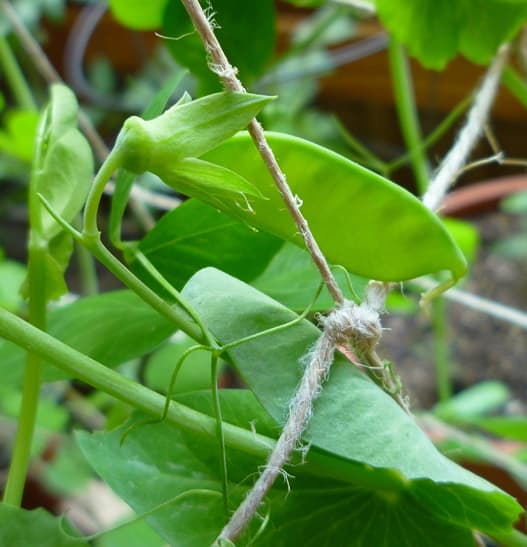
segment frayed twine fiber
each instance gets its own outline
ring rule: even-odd
[[[307,365],[295,395],[290,403],[288,418],[275,447],[267,462],[263,471],[253,487],[224,528],[214,544],[219,545],[222,539],[235,540],[258,509],[263,499],[272,486],[284,466],[288,462],[293,451],[299,446],[302,435],[308,424],[312,414],[314,403],[321,391],[321,387],[329,372],[337,345],[352,345],[356,352],[361,353],[374,350],[382,331],[379,315],[384,311],[385,287],[382,283],[372,282],[368,286],[363,303],[359,305],[347,300],[335,309],[327,317],[319,318],[323,328],[323,332],[315,344],[302,360]]]

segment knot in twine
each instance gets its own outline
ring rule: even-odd
[[[326,337],[335,345],[345,346],[350,343],[357,352],[362,353],[374,349],[380,338],[382,331],[380,315],[384,310],[385,289],[382,283],[372,282],[367,287],[364,299],[360,305],[348,300],[334,310],[326,317],[320,319]]]

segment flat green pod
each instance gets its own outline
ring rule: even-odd
[[[297,137],[271,132],[266,134],[292,191],[298,198],[302,212],[328,261],[342,266],[360,276],[383,281],[402,281],[444,270],[449,270],[455,280],[466,273],[466,259],[437,216],[426,208],[417,198],[396,184],[336,153]],[[252,226],[303,246],[303,241],[269,173],[248,133],[240,133],[206,154],[203,159],[233,170],[257,187],[265,199],[248,197],[251,208],[240,208],[236,200],[226,199],[220,204],[215,199],[214,206]]]

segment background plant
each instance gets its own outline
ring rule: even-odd
[[[127,120],[113,150],[97,172],[86,206],[82,231],[71,226],[80,208],[91,162],[85,154],[86,145],[73,125],[76,104],[67,88],[53,86],[49,106],[41,119],[37,142],[34,168],[30,188],[29,322],[43,328],[47,321],[50,337],[2,310],[0,334],[31,352],[28,370],[41,368],[45,380],[74,377],[158,420],[163,415],[166,423],[145,425],[145,417],[135,415],[117,431],[77,435],[77,442],[92,466],[165,540],[177,545],[201,545],[214,540],[226,518],[245,494],[251,478],[272,447],[301,374],[296,364],[320,333],[308,320],[280,329],[304,309],[326,311],[332,306],[327,292],[309,308],[320,280],[306,253],[282,239],[300,240],[248,138],[242,134],[222,143],[251,119],[269,100],[253,95],[212,95],[193,101],[179,90],[177,106],[160,115],[176,84],[173,80],[154,99],[143,117]],[[339,356],[304,437],[311,447],[303,466],[296,459],[286,471],[296,475],[289,496],[279,483],[263,507],[264,523],[253,522],[240,541],[270,544],[299,540],[298,522],[308,516],[313,529],[303,528],[305,543],[317,540],[316,532],[323,529],[326,542],[360,544],[440,543],[473,544],[473,528],[507,544],[522,544],[524,538],[510,530],[520,507],[500,490],[446,460],[385,392]],[[360,300],[368,278],[394,282],[449,269],[456,279],[464,273],[464,259],[440,221],[411,196],[380,177],[332,153],[297,138],[273,134],[269,137],[327,259],[351,272],[336,277],[349,298]],[[38,374],[28,374],[19,431],[27,430],[15,462],[1,515],[4,542],[36,543],[46,534],[51,544],[83,544],[85,540],[69,536],[57,520],[41,511],[34,515],[15,508],[19,503],[37,400]],[[259,18],[236,3],[218,2],[216,20],[223,27],[219,36],[245,80],[258,82],[272,53],[273,7],[261,2]],[[147,170],[155,173],[170,186],[194,198],[165,216],[140,242],[121,242],[120,222],[135,174]],[[64,290],[61,273],[67,263],[68,246],[72,236],[133,291],[89,296],[46,313],[44,298],[48,290],[31,284],[45,281],[52,298]],[[165,408],[165,398],[148,388],[169,392],[173,366],[189,353],[192,342],[180,335],[167,346],[155,351],[178,327],[201,345],[191,356],[208,377],[207,362],[212,357],[212,393],[185,393]],[[488,63],[499,44],[513,36],[523,21],[522,3],[508,10],[499,5],[496,13],[503,13],[492,50],[482,52],[462,17],[455,20],[463,33],[426,63],[442,63],[459,48],[470,58]],[[426,166],[400,44],[391,41],[394,77],[399,81],[400,114],[417,180],[426,185]],[[191,31],[177,2],[163,2],[136,9],[113,1],[113,12],[128,25],[146,24],[154,28],[162,22],[171,37]],[[195,72],[197,95],[213,91],[218,84],[208,68],[201,42],[191,33],[192,47],[168,41],[177,60]],[[118,261],[101,242],[96,218],[104,186],[118,167],[110,219],[111,242],[125,252],[131,271]],[[7,342],[2,345],[5,400],[16,398],[20,388],[22,350]],[[237,368],[250,391],[219,393],[214,388],[220,354]],[[146,387],[110,370],[145,355],[161,372],[145,374]],[[470,413],[459,399],[436,411],[441,418],[470,424]],[[321,28],[316,26],[282,66],[322,45]],[[252,23],[235,25],[242,32],[261,24],[262,45],[230,30],[229,17]],[[376,6],[387,29],[400,28],[405,9],[394,14],[381,2]],[[107,423],[114,425],[130,415],[129,409],[113,402]],[[209,384],[205,377],[185,364],[191,389]],[[57,178],[56,162],[72,168],[57,171],[66,188],[55,194],[48,182]],[[52,403],[70,389],[65,383],[47,393]],[[372,155],[345,134],[360,156],[371,165]],[[245,52],[228,44],[246,40],[259,48]],[[419,42],[420,35],[405,22],[408,33],[397,38]],[[95,408],[108,404],[108,398],[95,393],[90,397]],[[359,238],[335,238],[335,234],[355,234],[358,226],[367,227]],[[522,465],[506,458],[502,462],[522,476]],[[337,125],[325,118],[331,139],[340,134]],[[336,203],[332,203],[319,180],[329,181]],[[340,7],[322,26],[348,13]],[[331,518],[341,524],[327,531],[321,524]],[[377,524],[380,517],[395,524],[390,530]],[[83,162],[67,158],[70,152],[83,153]],[[89,279],[93,272],[89,261],[82,274]],[[389,218],[394,228],[379,236]],[[408,43],[411,52],[420,56],[420,47]],[[120,370],[139,377],[131,365]],[[486,409],[472,410],[473,421]],[[213,235],[203,242],[203,227]],[[59,153],[61,139],[71,143]],[[372,157],[380,172],[385,163]],[[251,63],[235,56],[247,53]],[[172,462],[178,462],[179,470],[172,474]],[[108,332],[116,333],[109,346]],[[221,349],[231,343],[227,356]]]

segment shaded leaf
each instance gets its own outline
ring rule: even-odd
[[[64,523],[61,518],[50,515],[42,508],[30,511],[4,504],[0,504],[0,544],[4,546],[45,547],[81,547],[90,545],[84,539],[71,536],[64,531]]]
[[[211,265],[245,281],[250,281],[263,271],[266,265],[282,244],[281,240],[262,232],[256,232],[229,216],[200,201],[191,199],[183,203],[178,207],[164,216],[139,244],[139,249],[178,291],[192,275],[201,268]],[[130,259],[134,268],[140,271],[140,266],[135,263],[132,255]]]
[[[414,499],[411,489],[393,493],[390,489],[371,490],[355,487],[349,483],[319,478],[306,472],[301,465],[288,470],[296,476],[290,480],[291,491],[282,480],[277,481],[261,510],[262,515],[269,513],[270,521],[254,544],[264,546],[308,545],[315,546],[321,543],[356,546],[373,545],[392,547],[403,545],[428,545],[450,544],[462,547],[474,545],[471,532],[437,517]],[[158,424],[133,431],[122,447],[117,444],[124,429],[92,435],[81,433],[77,437],[83,451],[98,473],[138,512],[145,511],[183,491],[183,488],[219,488],[220,482],[217,467],[217,445],[205,437],[183,433],[167,424]],[[221,528],[224,518],[218,511],[217,498],[212,495],[192,496],[191,490],[183,505],[174,503],[172,511],[162,510],[149,517],[148,522],[171,544],[188,547],[210,544]],[[220,393],[225,421],[246,428],[253,428],[260,433],[272,434],[277,432],[276,426],[248,391],[230,390]],[[230,485],[233,507],[255,476],[254,471],[262,461],[235,450],[228,450],[229,477],[236,482],[243,481],[243,486]],[[180,402],[212,415],[211,393],[194,393],[179,397]],[[260,524],[256,518],[245,534],[236,542],[241,546],[248,545]],[[361,473],[376,473],[365,466],[354,466]],[[209,518],[197,521],[201,514],[208,511]],[[188,532],[193,524],[195,528],[193,535]]]
[[[334,264],[340,264],[352,273],[368,278],[386,281],[400,281],[441,270],[450,270],[455,278],[461,277],[466,269],[465,259],[437,216],[426,209],[420,201],[405,190],[380,176],[331,151],[298,138],[282,134],[268,133],[268,140],[286,176],[292,191],[302,201],[302,212],[328,261]],[[244,222],[302,246],[303,241],[273,182],[267,169],[248,135],[244,133],[234,137],[207,154],[204,159],[236,171],[256,186],[267,200],[249,199],[254,212],[246,211],[237,206],[237,200],[226,201],[221,205],[221,209]]]
[[[241,80],[247,84],[256,76],[260,75],[273,54],[275,46],[275,12],[274,3],[270,0],[260,0],[256,2],[241,2],[237,0],[215,0],[212,9],[206,1],[201,2],[216,26],[215,33],[232,65],[238,68]],[[201,90],[207,92],[221,89],[218,76],[210,70],[203,45],[190,20],[180,0],[170,0],[163,18],[163,34],[179,39],[166,41],[166,45],[178,63],[188,68],[201,81]]]
[[[527,2],[523,0],[458,0],[454,2],[438,2],[434,0],[409,0],[403,4],[389,0],[375,0],[378,15],[385,28],[407,47],[410,54],[416,57],[425,67],[440,70],[459,52],[472,62],[483,64],[489,63],[500,45],[514,37],[527,18]]]
[[[298,312],[303,312],[312,301],[321,282],[321,277],[308,252],[290,243],[285,243],[272,259],[265,270],[255,279],[250,284],[256,288],[291,309]],[[325,311],[331,308],[335,303],[325,287],[311,311]],[[354,291],[361,300],[368,280],[354,275],[350,276]],[[335,276],[347,299],[353,299],[353,295],[349,291],[343,271],[335,270]]]
[[[129,360],[143,355],[154,349],[174,332],[175,327],[130,291],[116,291],[84,298],[76,302],[50,311],[48,318],[48,332],[58,339],[110,367],[114,367]],[[0,344],[0,370],[3,382],[9,385],[21,385],[25,358],[25,352],[17,346],[2,340]],[[44,380],[50,381],[65,377],[64,373],[55,367],[48,366],[44,372]]]

